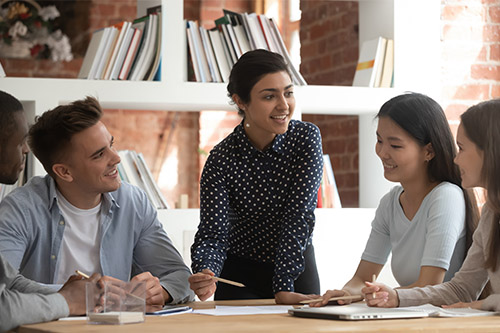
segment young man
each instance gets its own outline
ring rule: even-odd
[[[85,314],[85,282],[90,280],[78,280],[73,277],[57,294],[53,289],[41,286],[37,283],[25,278],[18,273],[0,254],[0,331],[9,330],[19,325],[52,320],[72,314]],[[0,90],[0,183],[7,184],[15,183],[19,174],[23,169],[25,158],[28,148],[26,142],[28,131],[28,127],[25,114],[22,105],[16,98]],[[98,274],[92,276],[90,281],[97,282]]]
[[[34,177],[23,187],[13,192],[0,203],[0,250],[6,259],[26,277],[48,284],[61,284],[76,270],[89,274],[96,272],[103,275],[102,280],[142,281],[146,282],[146,305],[161,306],[166,303],[178,303],[192,300],[195,296],[189,288],[188,279],[190,271],[163,229],[156,212],[143,191],[127,183],[121,183],[117,168],[120,159],[113,145],[113,138],[101,121],[102,111],[98,101],[91,97],[58,107],[44,113],[30,129],[28,140],[31,149],[48,173],[45,177]]]

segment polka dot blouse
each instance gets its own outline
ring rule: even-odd
[[[317,194],[321,179],[323,166],[321,139],[319,129],[313,124],[291,119],[287,133],[276,136],[270,148],[264,151],[258,150],[250,143],[241,124],[227,137],[212,150],[203,170],[200,187],[201,194],[200,223],[192,249],[192,268],[195,273],[207,267],[219,276],[227,253],[252,260],[274,264],[273,291],[294,291],[293,282],[304,271],[304,262],[303,253],[311,241],[315,221],[314,212],[317,202]]]

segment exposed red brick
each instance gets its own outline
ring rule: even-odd
[[[115,15],[116,13],[116,6],[114,5],[107,5],[102,4],[95,6],[96,10],[96,12],[103,16],[108,16],[110,17]]]
[[[499,7],[497,2],[497,6],[492,6],[488,8],[488,12],[489,18],[491,23],[500,23],[500,5]]]
[[[449,24],[445,24],[443,31],[443,39],[448,40],[463,40],[474,41],[483,40],[483,33],[489,33],[487,27],[484,27],[484,32],[482,26],[477,24],[471,25],[455,23],[454,25]]]
[[[130,21],[136,18],[137,14],[137,10],[136,6],[124,5],[120,5],[118,11],[120,20],[126,20]]]
[[[442,19],[447,21],[450,20],[455,20],[460,19],[460,15],[466,10],[466,6],[462,5],[446,5],[448,6],[444,6],[444,7],[441,14]]]
[[[460,115],[464,112],[466,111],[469,106],[470,105],[454,103],[447,106],[445,110],[445,113],[448,120],[460,120]]]
[[[321,39],[322,38],[326,35],[327,35],[330,29],[330,25],[328,21],[323,21],[325,22],[318,22],[312,25],[310,29],[311,29],[309,37],[313,40]]]
[[[354,208],[359,207],[359,190],[356,189],[348,190],[339,189],[339,193],[343,209],[344,208]]]
[[[446,87],[443,92],[443,96],[448,99],[461,100],[484,100],[489,98],[489,85],[483,84],[471,85],[473,84],[464,84],[464,85],[452,87]]]
[[[491,91],[491,98],[500,98],[500,86],[497,81],[497,84],[493,85]]]
[[[483,39],[482,37],[483,42],[498,42],[500,39],[500,26],[498,25],[485,25],[483,29],[483,35],[482,33]]]
[[[495,61],[500,61],[500,44],[492,44],[494,45],[490,45],[490,59],[488,60]]]
[[[471,77],[474,79],[499,80],[500,80],[500,66],[488,65],[477,65],[477,64],[471,66]]]

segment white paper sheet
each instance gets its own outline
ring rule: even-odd
[[[293,306],[269,305],[271,306],[218,306],[214,309],[206,309],[194,310],[193,313],[208,315],[218,316],[241,315],[246,315],[269,314],[277,314],[288,313],[288,310],[293,308]]]
[[[499,312],[486,311],[469,308],[443,308],[439,307],[429,304],[419,306],[407,307],[400,308],[405,309],[417,311],[422,311],[429,314],[430,317],[461,317],[482,316],[486,316],[499,315]]]

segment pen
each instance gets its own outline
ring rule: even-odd
[[[212,276],[212,279],[216,280],[216,281],[232,285],[239,287],[245,287],[245,285],[241,283],[237,282],[236,282],[222,278],[218,277]]]
[[[372,279],[372,283],[375,283],[376,281],[376,276],[377,275],[373,274]],[[376,292],[373,292],[372,295],[373,299],[377,298],[376,297]]]
[[[347,296],[343,296],[333,297],[328,300],[329,301],[346,300],[359,299],[363,299],[362,295],[345,295]],[[304,300],[299,302],[302,304],[307,304],[315,302],[321,301],[324,299],[322,298],[316,298],[318,299]]]
[[[86,274],[78,270],[76,270],[75,273],[80,276],[84,278],[89,279],[90,277]]]

